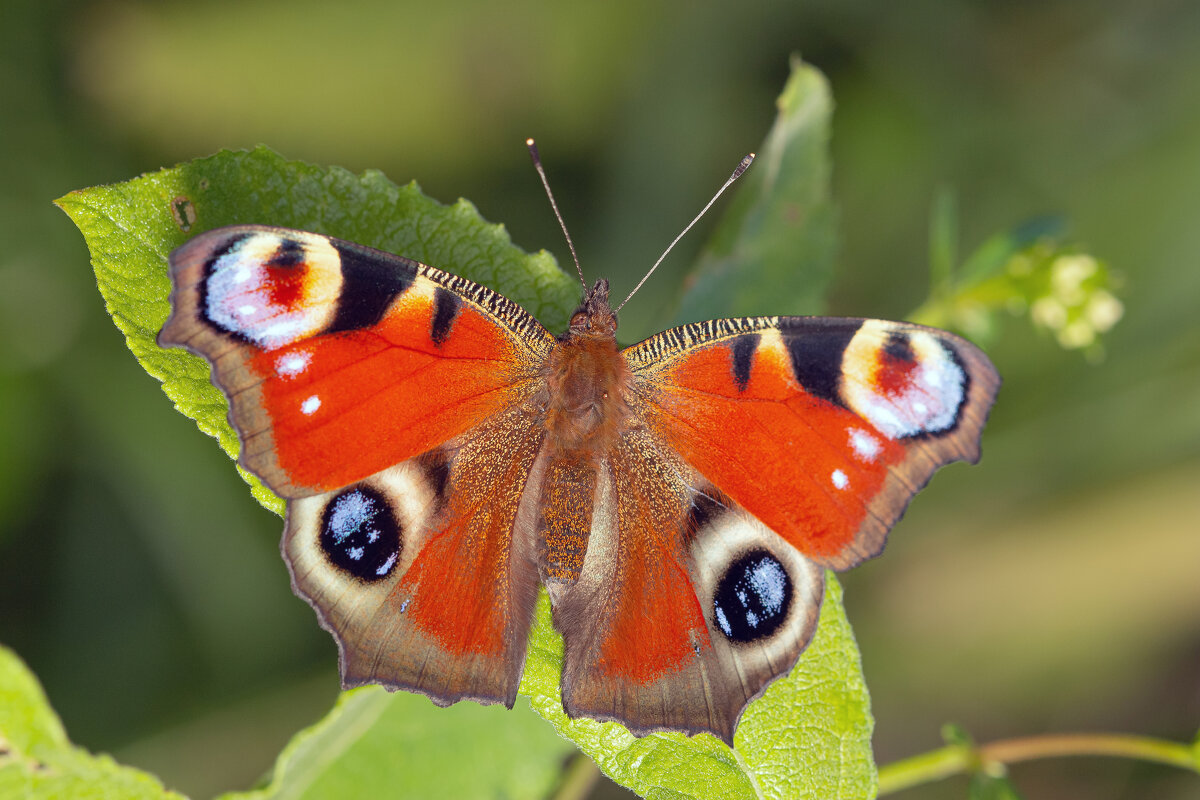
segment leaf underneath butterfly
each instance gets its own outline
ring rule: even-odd
[[[876,796],[876,773],[869,742],[873,727],[857,646],[843,608],[841,587],[832,573],[826,573],[827,588],[817,633],[792,673],[770,685],[763,696],[747,708],[736,731],[733,750],[711,735],[689,737],[676,733],[656,733],[639,739],[618,724],[570,718],[564,714],[558,692],[564,643],[549,624],[549,602],[543,591],[520,692],[529,696],[534,708],[593,759],[609,777],[646,797],[695,798],[811,798],[823,800],[857,800]]]
[[[235,223],[259,223],[319,232],[396,253],[437,266],[502,291],[552,329],[561,329],[578,299],[578,284],[559,270],[549,253],[528,254],[513,246],[503,226],[486,222],[465,199],[447,207],[423,195],[415,182],[399,188],[376,170],[358,176],[339,168],[324,169],[296,161],[289,161],[263,146],[251,151],[226,151],[117,184],[75,191],[56,201],[85,235],[105,305],[142,367],[163,383],[164,392],[232,457],[237,457],[238,440],[226,417],[228,407],[224,396],[211,382],[207,361],[186,351],[160,349],[154,339],[169,314],[170,285],[166,270],[167,254],[198,232]],[[257,501],[281,515],[284,504],[255,477],[242,471]]]
[[[119,765],[106,755],[93,755],[71,744],[36,678],[11,650],[0,646],[0,797],[38,800],[42,798],[97,797],[125,798],[129,800],[182,798],[177,794],[166,790],[153,776],[132,768]]]
[[[252,792],[223,795],[222,800],[255,800],[366,797],[401,797],[508,798],[512,800],[536,800],[547,796],[561,778],[562,762],[572,750],[570,743],[559,737],[521,702],[510,712],[502,707],[463,703],[440,709],[422,696],[402,692],[390,693],[379,687],[366,687],[343,692],[333,710],[319,723],[297,734],[279,756],[270,784]],[[464,754],[469,754],[469,768],[464,768]]]

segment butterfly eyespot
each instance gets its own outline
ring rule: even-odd
[[[316,334],[334,322],[343,288],[342,260],[335,248],[325,240],[308,234],[282,236],[248,233],[230,238],[206,260],[200,293],[203,319],[218,330],[265,350],[274,350]]]
[[[322,514],[320,537],[320,546],[326,557],[333,565],[359,579],[368,582],[379,580],[390,574],[399,559],[402,545],[401,528],[386,497],[381,493],[367,486],[358,486],[344,490],[327,503]]]
[[[778,629],[787,618],[793,595],[793,583],[786,569],[780,561],[764,549],[754,549],[735,559],[728,567],[718,583],[714,595],[714,615],[716,626],[731,642],[744,644],[768,637]]]
[[[845,351],[846,375],[854,377],[843,382],[841,389],[846,406],[867,420],[888,437],[898,439],[953,432],[961,420],[963,407],[969,396],[970,374],[954,347],[928,332],[889,330],[888,324],[868,320],[862,324],[861,334],[852,339]],[[856,453],[869,462],[879,450],[870,439],[861,437],[852,442]]]

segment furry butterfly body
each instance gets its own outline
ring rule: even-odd
[[[241,463],[288,501],[283,548],[296,592],[310,602],[339,644],[343,685],[370,683],[423,692],[442,705],[465,699],[513,705],[539,584],[546,586],[565,647],[562,693],[567,714],[620,721],[637,734],[663,729],[712,733],[729,742],[744,706],[793,666],[815,631],[827,568],[842,570],[876,554],[912,496],[943,463],[977,459],[980,433],[1000,380],[980,350],[952,334],[903,323],[833,318],[759,317],[702,322],[675,328],[621,350],[604,280],[588,290],[567,331],[556,338],[520,307],[478,284],[407,259],[315,234],[257,226],[236,226],[201,234],[171,254],[172,310],[159,343],[186,347],[210,360],[242,443]]]

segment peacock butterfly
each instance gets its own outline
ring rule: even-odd
[[[956,335],[912,324],[852,318],[756,317],[688,323],[619,350],[607,281],[588,286],[567,330],[556,338],[521,307],[483,286],[409,259],[314,233],[241,224],[200,234],[170,254],[172,312],[158,337],[160,345],[185,347],[211,362],[214,382],[228,397],[242,465],[288,502],[282,548],[296,593],[308,601],[338,642],[343,686],[375,683],[424,693],[441,706],[465,699],[513,706],[539,586],[546,586],[565,649],[561,696],[568,715],[619,721],[638,735],[657,730],[711,732],[729,744],[742,710],[772,681],[791,669],[815,632],[827,569],[844,570],[881,552],[887,532],[938,467],[956,460],[977,461],[981,431],[1000,381],[983,352]]]

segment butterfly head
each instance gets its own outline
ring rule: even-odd
[[[581,304],[571,316],[567,337],[578,337],[582,336],[614,339],[617,326],[617,317],[609,303],[609,285],[607,279],[600,279],[586,293]]]

